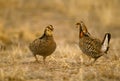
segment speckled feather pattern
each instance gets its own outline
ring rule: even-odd
[[[101,56],[102,54],[102,52],[100,50],[102,45],[100,40],[99,39],[95,39],[90,37],[83,37],[79,39],[79,46],[80,48],[83,52],[84,53],[89,56],[93,58],[97,58]]]
[[[39,62],[36,55],[40,55],[43,56],[44,64],[45,62],[46,57],[50,55],[55,51],[56,47],[56,42],[54,40],[52,33],[54,29],[52,25],[50,25],[46,27],[43,34],[40,38],[35,39],[32,43],[29,44],[29,48],[33,54],[37,62]]]
[[[39,39],[39,38],[35,40],[31,43],[30,43],[29,47],[30,49],[33,53],[34,54],[43,56],[47,56],[54,52],[56,47],[56,44],[53,38],[54,37],[44,37],[43,39]]]
[[[110,33],[106,33],[104,37],[104,40],[102,41],[96,38],[92,37],[90,33],[88,31],[84,23],[81,21],[81,22],[76,24],[79,28],[79,46],[83,53],[90,57],[94,58],[94,62],[101,56],[105,54],[106,53],[107,53],[109,47],[109,43],[111,36],[111,34]]]

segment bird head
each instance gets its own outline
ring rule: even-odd
[[[53,32],[54,29],[52,25],[48,25],[45,29],[45,31],[44,32],[46,36],[52,36]]]
[[[76,23],[77,27],[78,29],[79,27],[80,37],[80,38],[84,36],[90,36],[90,34],[87,29],[84,23],[82,22],[84,21],[80,21],[80,23]]]

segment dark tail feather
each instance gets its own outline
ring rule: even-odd
[[[106,33],[102,42],[102,44],[101,51],[105,53],[107,53],[107,52],[109,49],[109,43],[111,38],[111,34],[110,33]]]

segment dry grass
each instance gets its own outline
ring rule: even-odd
[[[120,66],[120,61],[119,56],[120,58],[119,51],[120,53],[119,48],[120,50],[119,43],[120,39],[118,38],[112,38],[111,43],[111,47],[109,52],[107,55],[107,57],[104,56],[99,59],[98,60],[93,66],[86,66],[82,63],[85,62],[87,62],[88,58],[81,52],[77,44],[78,40],[78,32],[76,28],[70,29],[69,27],[64,30],[62,27],[62,29],[58,27],[55,28],[55,34],[54,32],[56,43],[57,41],[57,48],[55,52],[50,56],[47,58],[47,62],[45,66],[43,63],[42,57],[38,56],[40,63],[34,63],[35,59],[32,54],[29,50],[28,48],[28,44],[35,38],[39,36],[37,35],[36,35],[38,31],[34,32],[34,33],[28,29],[26,29],[23,31],[23,35],[22,39],[20,38],[19,37],[10,44],[9,48],[5,50],[1,51],[0,56],[0,81],[102,81],[119,81],[120,79],[120,70],[119,72]],[[8,36],[8,39],[14,36],[14,32],[13,35],[12,32],[9,38]],[[66,31],[70,32],[72,33],[65,33]],[[14,41],[16,41],[17,44],[14,44]],[[43,28],[42,27],[41,32],[43,32]],[[11,31],[13,32],[18,31],[16,30]],[[16,33],[19,35],[19,32]],[[71,38],[72,36],[72,40]]]
[[[29,0],[27,3],[26,0],[1,0],[0,3],[0,7],[1,11],[0,16],[0,58],[0,81],[120,81],[120,53],[120,48],[119,44],[120,40],[120,27],[119,18],[120,20],[119,9],[117,8],[119,5],[119,0],[113,0],[109,1],[109,0],[104,1],[102,0],[98,1],[94,0],[90,1],[88,0],[84,1],[76,0],[71,0],[68,2],[64,0],[53,0],[50,2],[47,0],[34,0],[33,4],[33,0]],[[105,32],[109,32],[112,34],[112,38],[110,42],[110,49],[107,55],[103,56],[97,60],[97,61],[94,65],[90,66],[86,66],[83,62],[87,63],[88,61],[88,57],[81,52],[78,46],[78,29],[75,28],[75,23],[82,19],[85,22],[88,28],[88,29],[92,35],[101,39],[101,41],[103,37]],[[57,43],[57,48],[56,50],[51,56],[47,57],[46,64],[44,66],[43,61],[41,56],[38,56],[40,63],[36,63],[34,58],[32,54],[28,48],[29,43],[35,39],[36,37],[40,37],[43,32],[45,26],[49,25],[47,24],[51,24],[53,25],[55,29],[54,33],[54,37]]]
[[[35,59],[32,55],[28,49],[29,48],[25,45],[26,46],[16,46],[9,50],[1,52],[0,57],[1,58],[0,63],[0,80],[3,81],[94,81],[92,80],[97,81],[119,81],[120,79],[119,74],[120,76],[120,70],[119,72],[120,67],[119,51],[119,50],[111,48],[108,55],[107,60],[104,56],[99,59],[93,66],[85,66],[82,61],[87,62],[85,61],[89,59],[85,57],[81,52],[76,44],[71,44],[67,42],[61,41],[59,41],[58,46],[54,54],[47,58],[47,62],[45,66],[42,61],[42,57],[38,56],[41,63],[34,63]],[[118,42],[117,40],[116,42]]]

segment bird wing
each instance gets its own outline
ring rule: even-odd
[[[92,39],[88,38],[90,39],[85,40],[83,44],[84,48],[83,47],[83,52],[87,54],[88,55],[93,56],[91,57],[95,57],[99,56],[100,52],[101,45],[101,41],[98,39],[94,39],[90,38]]]

